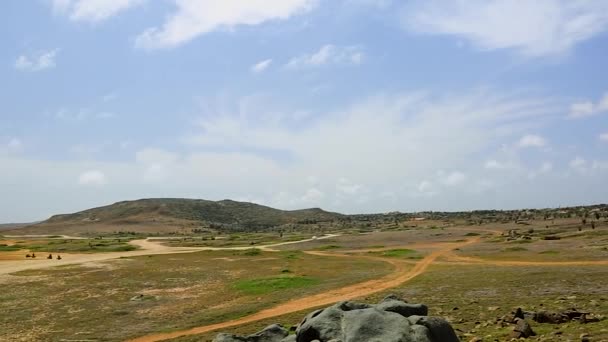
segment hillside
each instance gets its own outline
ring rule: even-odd
[[[5,224],[0,224],[0,231],[11,230],[12,230],[25,226],[29,225],[28,224],[20,223],[7,223]]]
[[[317,208],[287,211],[251,203],[228,200],[212,201],[197,199],[167,199],[146,199],[119,202],[106,206],[85,210],[77,213],[56,215],[43,222],[13,231],[10,233],[25,234],[73,234],[122,231],[151,232],[170,232],[178,230],[189,230],[199,228],[205,228],[236,231],[243,230],[264,230],[291,223],[309,223],[333,221],[342,218],[341,214],[329,212]]]

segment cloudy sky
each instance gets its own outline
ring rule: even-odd
[[[5,0],[0,5],[0,222],[30,221],[122,200],[150,197],[177,197],[244,200],[286,209],[317,207],[348,213],[367,212],[541,207],[608,202],[608,1],[587,0],[508,1],[504,0],[77,0]]]

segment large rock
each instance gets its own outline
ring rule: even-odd
[[[229,334],[222,333],[217,335],[213,342],[282,342],[295,341],[293,340],[284,340],[289,335],[289,331],[277,324],[274,324],[267,327],[263,330],[257,333],[247,336],[240,336]]]
[[[421,325],[427,328],[429,332],[432,341],[458,341],[458,338],[450,324],[446,320],[439,317],[417,316],[411,316],[407,318],[411,323],[417,325]]]
[[[324,342],[332,340],[338,340],[343,342],[368,341],[401,342],[447,342],[458,341],[456,334],[448,322],[441,318],[435,317],[427,317],[428,309],[424,304],[409,304],[392,296],[386,298],[377,305],[372,305],[353,302],[340,302],[331,307],[313,312],[305,317],[296,330],[296,342],[310,342],[317,340]]]
[[[226,334],[219,334],[213,342],[364,342],[460,342],[449,323],[440,317],[428,317],[428,308],[421,304],[410,304],[391,295],[376,305],[347,301],[337,303],[327,308],[314,311],[305,316],[296,329],[296,335],[288,335],[288,331],[277,325],[270,326],[259,333],[244,337]]]
[[[389,296],[382,301],[378,304],[376,306],[379,310],[395,312],[405,317],[408,317],[414,315],[420,316],[424,316],[428,315],[428,307],[423,304],[410,304],[398,299],[393,296]]]

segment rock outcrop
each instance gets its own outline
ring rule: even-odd
[[[410,304],[394,296],[389,296],[376,305],[348,301],[340,302],[328,308],[317,310],[305,316],[295,330],[296,335],[290,335],[286,329],[276,324],[270,326],[255,334],[247,336],[240,336],[228,334],[219,334],[213,342],[356,342],[360,341],[381,342],[458,342],[459,340],[450,324],[442,318],[428,316],[428,308],[422,304]]]

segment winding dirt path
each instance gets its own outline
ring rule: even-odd
[[[139,248],[133,251],[117,252],[106,252],[90,254],[64,253],[59,253],[63,256],[63,260],[50,259],[46,259],[47,253],[40,252],[38,258],[34,259],[4,260],[0,260],[0,276],[25,270],[40,269],[58,266],[83,264],[129,257],[152,255],[190,253],[202,251],[221,250],[245,250],[253,248],[257,248],[266,251],[274,251],[274,247],[286,245],[326,239],[338,236],[337,234],[330,234],[316,238],[306,239],[265,245],[255,246],[223,247],[173,247],[162,245],[158,239],[150,239],[132,240],[129,243]],[[24,250],[19,253],[25,253]]]
[[[608,266],[608,260],[591,260],[583,261],[585,260],[575,261],[521,261],[499,260],[491,260],[465,256],[459,256],[452,253],[448,253],[444,256],[446,260],[456,262],[460,264],[470,264],[504,266]]]
[[[395,268],[391,274],[378,279],[371,280],[318,294],[289,301],[245,317],[220,323],[192,328],[187,330],[154,334],[130,340],[130,342],[156,342],[183,336],[199,334],[236,326],[321,306],[332,304],[336,302],[374,294],[400,285],[412,279],[421,274],[438,258],[452,250],[476,243],[480,241],[480,237],[475,237],[464,242],[447,244],[441,243],[441,247],[430,254],[410,268],[408,264],[397,260],[368,257],[368,258],[379,259],[392,264]],[[351,255],[343,255],[309,250],[308,254],[338,257],[354,257]]]

